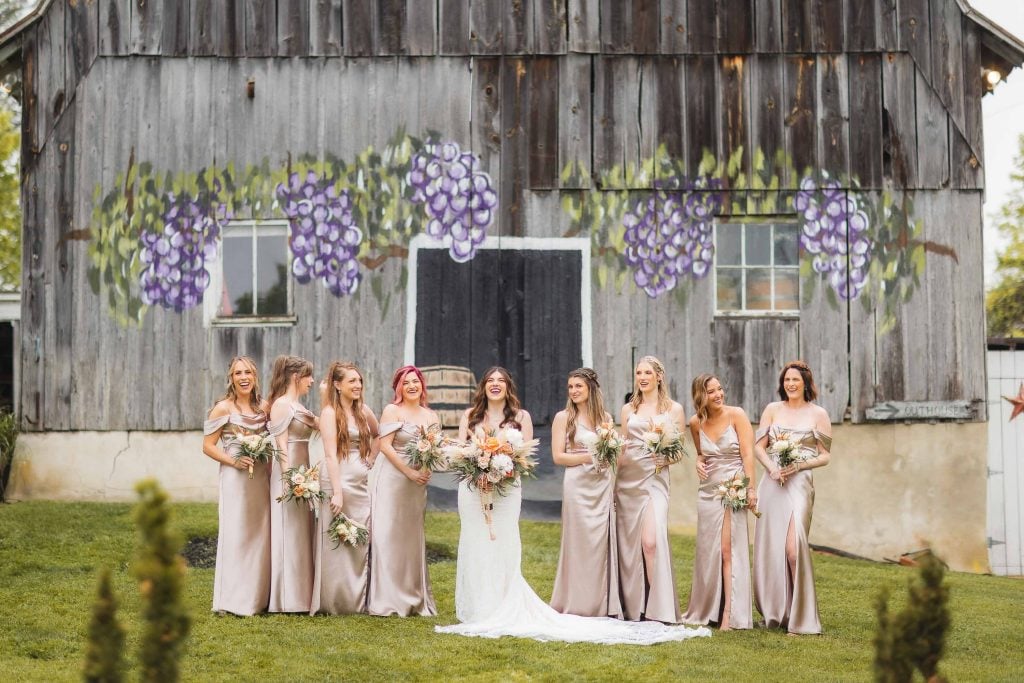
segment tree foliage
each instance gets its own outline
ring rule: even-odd
[[[21,257],[21,217],[19,171],[19,152],[20,146],[19,113],[15,108],[15,103],[9,98],[0,98],[0,291],[17,290],[20,285]]]
[[[1009,198],[999,210],[998,230],[1008,241],[1007,247],[997,256],[997,283],[986,293],[986,309],[988,324],[988,335],[996,337],[1024,337],[1024,134],[1018,140],[1018,154],[1015,160],[1015,171],[1011,175],[1013,187]]]
[[[117,617],[118,602],[111,585],[111,571],[106,567],[100,573],[97,595],[89,627],[85,664],[83,671],[83,680],[92,683],[118,683],[124,679],[124,664],[123,653],[125,638],[125,632]]]

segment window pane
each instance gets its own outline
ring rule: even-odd
[[[771,289],[771,269],[764,268],[747,269],[746,294],[746,310],[772,310]]]
[[[771,248],[770,239],[771,231],[769,225],[746,225],[746,265],[770,265]]]
[[[774,243],[774,257],[776,266],[793,266],[798,265],[798,233],[797,226],[790,224],[775,224]]]
[[[799,309],[799,282],[798,269],[775,269],[775,310],[794,311]]]
[[[741,265],[741,236],[742,226],[734,224],[720,224],[716,226],[716,247],[717,263],[720,265]]]
[[[220,301],[218,305],[218,316],[249,315],[253,314],[252,281],[252,242],[249,236],[224,236],[222,245],[223,261],[223,290],[220,294]]]
[[[261,315],[284,315],[288,313],[287,289],[288,267],[286,237],[274,235],[262,235],[257,238],[257,255],[258,265],[257,276],[258,298],[257,312]]]
[[[735,268],[718,268],[717,273],[717,309],[723,311],[742,310],[741,290],[742,280],[742,270]]]

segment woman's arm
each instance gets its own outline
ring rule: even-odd
[[[521,433],[525,441],[533,440],[534,429],[531,416],[526,410],[521,410],[519,416],[516,417],[521,426]]]
[[[429,479],[429,470],[416,470],[409,466],[405,458],[397,453],[393,445],[394,438],[398,430],[395,430],[379,438],[379,447],[380,451],[396,469],[413,482],[424,486]],[[401,421],[397,407],[390,403],[382,412],[381,421],[384,423]]]
[[[700,435],[700,427],[698,418],[695,414],[689,421],[689,426],[696,453],[695,464],[696,471],[699,481],[705,481],[708,477],[706,463],[706,459],[701,450]]]
[[[458,440],[464,442],[469,440],[469,416],[470,410],[468,409],[464,411],[460,420],[458,431]]]
[[[818,412],[815,423],[815,430],[824,438],[825,444],[820,438],[817,443],[817,455],[801,463],[801,469],[811,469],[825,466],[829,464],[830,460],[831,437],[832,433],[831,428],[831,422],[826,410],[817,406]]]
[[[553,460],[556,465],[567,467],[577,466],[592,461],[589,453],[579,454],[566,452],[565,447],[566,443],[568,416],[564,410],[557,413],[552,422],[551,435],[551,448]]]
[[[338,440],[336,414],[334,409],[329,405],[323,408],[320,414],[321,436],[324,458],[323,458],[332,490],[332,494],[329,503],[331,511],[336,515],[342,513],[343,497],[341,487],[340,464],[337,454],[337,446]]]
[[[372,468],[380,451],[379,444],[380,440],[379,433],[379,424],[372,410],[364,404],[363,409],[364,416],[367,422],[372,438],[369,453],[367,460],[368,467]]]
[[[204,454],[221,464],[238,469],[247,469],[254,462],[247,456],[240,457],[236,460],[223,450],[219,444],[219,442],[224,426],[214,432],[204,435],[202,450]],[[210,412],[207,419],[212,420],[230,415],[230,409],[219,402]]]
[[[755,511],[757,507],[757,493],[755,484],[754,445],[754,434],[750,421],[743,408],[736,408],[732,418],[732,423],[738,437],[741,458],[744,474],[749,480],[750,484],[748,488],[748,507]]]
[[[283,397],[276,400],[271,408],[270,417],[270,423],[275,425],[281,423],[292,415],[292,409],[290,405],[290,399]],[[288,425],[286,424],[279,434],[275,436],[275,443],[278,449],[281,468],[281,473],[290,468],[288,445]]]
[[[754,455],[768,473],[771,479],[778,481],[782,481],[780,471],[777,465],[768,455],[766,449],[768,438],[767,432],[773,421],[773,406],[775,405],[770,403],[763,412],[761,418],[758,431],[766,432],[754,443]]]

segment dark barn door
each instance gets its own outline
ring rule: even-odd
[[[581,365],[581,252],[561,251],[481,249],[469,263],[455,263],[444,248],[418,250],[415,347],[417,366],[444,365],[469,367],[478,381],[487,368],[496,364],[508,368],[516,382],[524,405],[537,425],[549,424],[555,413],[565,405],[565,374]]]

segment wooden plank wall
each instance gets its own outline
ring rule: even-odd
[[[109,189],[132,155],[181,171],[223,164],[282,163],[292,154],[352,156],[370,144],[382,144],[397,130],[441,130],[479,155],[501,192],[500,234],[556,237],[568,229],[561,196],[591,190],[649,190],[651,178],[622,188],[596,182],[602,170],[648,157],[662,144],[694,174],[706,148],[722,159],[742,145],[741,172],[750,179],[753,150],[785,151],[798,173],[779,167],[783,187],[794,188],[806,168],[856,176],[864,192],[908,189],[930,239],[954,247],[958,262],[930,254],[921,290],[888,335],[858,306],[836,310],[817,292],[798,320],[716,320],[711,278],[695,282],[685,311],[669,297],[653,301],[628,283],[593,291],[593,353],[613,405],[630,388],[632,354],[654,353],[667,363],[673,393],[688,405],[689,377],[712,368],[721,373],[731,397],[755,416],[773,396],[779,363],[801,355],[818,370],[823,405],[840,421],[849,403],[855,421],[877,400],[935,400],[982,397],[980,242],[982,170],[980,96],[980,28],[959,16],[956,0],[872,0],[862,2],[783,0],[725,3],[720,0],[527,0],[506,11],[503,4],[463,0],[225,0],[54,2],[44,18],[25,31],[25,272],[22,353],[22,404],[26,429],[88,429],[195,428],[222,386],[224,365],[234,353],[251,353],[265,370],[278,352],[305,353],[321,368],[335,356],[365,361],[371,401],[383,400],[390,371],[400,362],[405,325],[398,294],[385,315],[366,287],[350,300],[334,298],[315,285],[295,287],[295,307],[302,317],[296,328],[204,328],[198,309],[180,315],[151,311],[141,331],[120,329],[88,291],[86,244],[68,237],[89,226],[95,182]],[[568,162],[582,163],[593,172],[563,183],[557,172]],[[397,291],[404,264],[392,259],[379,270]],[[255,79],[258,98],[246,99],[245,82]],[[74,362],[101,348],[101,362]],[[850,321],[850,341],[837,334]]]
[[[988,516],[989,555],[992,572],[997,575],[1021,576],[1024,572],[1024,481],[1024,431],[1021,427],[1020,416],[1010,422],[1013,406],[1002,397],[1015,397],[1024,383],[1024,350],[1000,350],[987,352],[988,380],[987,404],[991,418],[988,425]]]

